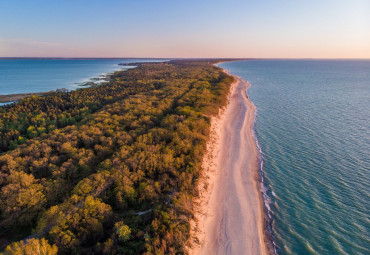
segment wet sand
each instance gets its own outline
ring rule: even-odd
[[[246,90],[250,85],[239,77],[235,76],[236,81],[231,87],[227,107],[221,111],[219,115],[211,120],[211,136],[207,146],[207,152],[203,160],[203,167],[204,171],[199,181],[200,196],[194,202],[195,217],[191,223],[190,254],[268,254],[264,234],[264,213],[262,196],[259,189],[258,172],[258,152],[252,132],[254,117],[255,107],[246,95]]]

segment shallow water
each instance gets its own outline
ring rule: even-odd
[[[263,171],[268,192],[273,221],[272,226],[279,254],[370,254],[370,86],[370,60],[254,60],[223,63],[219,65],[250,82],[252,86],[247,92],[258,109],[255,129],[263,154]]]
[[[80,84],[86,82],[95,77],[124,68],[125,67],[117,64],[124,63],[156,61],[164,61],[162,60],[136,59],[0,59],[0,95],[21,93],[30,92],[45,92],[61,88],[74,89],[81,88]]]

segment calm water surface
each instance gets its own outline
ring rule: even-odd
[[[124,67],[117,64],[122,63],[142,62],[155,61],[162,61],[164,60],[142,59],[0,59],[0,95],[21,93],[30,92],[45,92],[61,88],[74,89],[80,88],[79,84],[89,81],[91,78],[121,69]]]
[[[322,60],[257,60],[224,63],[219,65],[253,84],[247,92],[258,109],[255,130],[263,152],[263,170],[270,200],[273,222],[272,226],[279,254],[370,254],[370,61],[348,60],[344,61]]]

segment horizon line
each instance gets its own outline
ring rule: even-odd
[[[157,59],[180,60],[215,60],[213,59],[221,60],[300,60],[304,59],[309,60],[370,60],[370,58],[339,58],[341,57],[335,58],[311,58],[307,57],[287,58],[282,57],[268,58],[269,57],[259,58],[252,57],[244,58],[245,57],[237,58],[214,57],[177,57],[179,58],[173,57],[119,57],[0,57],[0,59],[77,59],[132,59]]]

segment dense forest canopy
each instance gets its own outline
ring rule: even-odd
[[[162,63],[146,63],[127,71],[116,72],[109,83],[101,86],[39,97],[29,97],[16,104],[0,108],[0,232],[0,249],[6,254],[32,254],[33,249],[43,250],[47,254],[186,254],[184,245],[189,237],[189,220],[192,216],[192,197],[197,195],[196,183],[201,169],[201,162],[209,132],[210,116],[218,113],[219,108],[225,104],[228,91],[233,78],[211,64],[216,61],[181,60]]]

